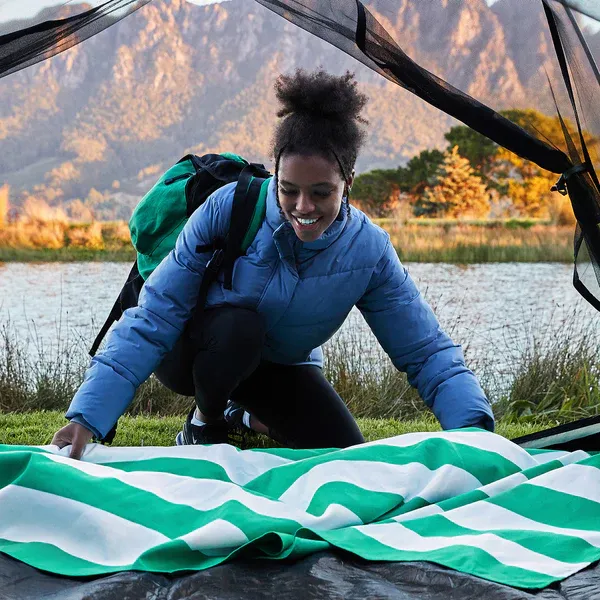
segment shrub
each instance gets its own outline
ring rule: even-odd
[[[67,228],[66,233],[67,244],[72,247],[84,248],[92,250],[102,250],[104,247],[104,243],[102,235],[102,227],[99,222],[95,222],[89,225],[73,225]]]

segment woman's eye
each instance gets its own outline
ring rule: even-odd
[[[296,195],[298,192],[294,190],[287,190],[283,188],[280,188],[280,192],[285,195],[288,196]],[[321,197],[326,197],[330,196],[332,192],[323,192],[315,191],[312,193],[316,196]]]

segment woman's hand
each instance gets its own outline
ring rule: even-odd
[[[93,433],[84,426],[74,422],[71,422],[56,432],[52,440],[51,444],[62,448],[68,445],[72,445],[70,454],[70,458],[80,460],[85,446],[92,440]]]

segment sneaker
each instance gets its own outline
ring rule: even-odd
[[[191,421],[195,411],[194,407],[190,412],[183,426],[183,429],[176,435],[176,446],[187,445],[216,444],[228,443],[228,426],[226,422],[222,421],[214,423],[209,423],[201,426],[193,425]]]
[[[242,406],[229,399],[224,414],[224,419],[230,429],[235,429],[241,432],[250,432],[253,430],[244,423],[243,417],[246,411]]]
[[[223,415],[228,427],[229,438],[233,444],[239,447],[245,447],[248,442],[248,435],[254,432],[245,424],[243,418],[246,412],[242,406],[229,399]]]

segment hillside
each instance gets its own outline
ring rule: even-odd
[[[0,182],[11,185],[11,205],[18,206],[29,194],[53,205],[67,204],[79,198],[104,218],[127,218],[131,208],[156,177],[157,172],[189,151],[235,150],[257,161],[269,163],[269,140],[276,113],[272,85],[278,73],[299,66],[311,68],[322,66],[337,74],[352,69],[371,99],[366,115],[370,122],[370,138],[357,166],[359,171],[399,165],[424,148],[444,145],[443,134],[454,121],[346,55],[249,0],[237,0],[200,7],[181,0],[156,0],[121,22],[63,54],[4,79],[0,91]],[[490,8],[483,0],[419,2],[399,0],[394,13],[377,15],[412,58],[456,86],[497,108],[532,106],[550,111],[545,71],[553,72],[554,64],[540,5],[536,0],[500,0]],[[595,36],[593,43],[600,47],[600,37]]]

